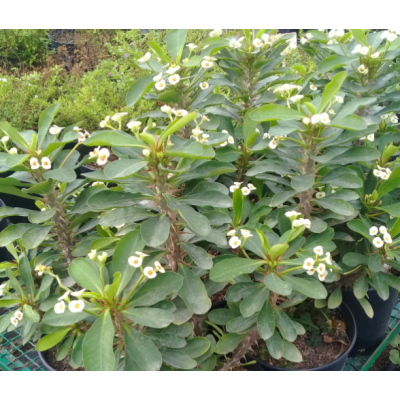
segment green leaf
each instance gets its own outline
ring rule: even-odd
[[[8,245],[16,240],[21,238],[25,232],[32,228],[32,224],[14,224],[16,225],[11,225],[6,228],[1,232],[0,233],[0,247],[4,247]]]
[[[369,45],[367,39],[367,38],[363,29],[349,29],[353,36],[355,40],[356,40],[363,46],[369,47]]]
[[[154,217],[154,214],[141,208],[131,207],[127,207],[125,208],[118,208],[108,211],[99,221],[99,225],[106,227],[115,227],[120,225],[124,223],[126,224],[143,220],[147,219],[150,217]]]
[[[97,319],[86,334],[83,343],[83,358],[85,369],[88,371],[113,371],[115,367],[115,358],[113,350],[113,344],[115,329],[111,317],[109,309],[106,309]]]
[[[81,321],[86,318],[88,314],[84,312],[73,313],[66,308],[64,313],[60,314],[55,313],[53,307],[48,311],[47,311],[43,318],[43,322],[48,325],[52,326],[61,327],[68,325],[72,325],[76,323]]]
[[[366,298],[362,298],[364,299],[359,299],[357,300],[361,303],[360,304],[364,310],[367,316],[372,319],[374,316],[374,311],[372,307]]]
[[[19,271],[21,278],[25,284],[30,295],[34,296],[34,282],[30,265],[29,261],[24,255],[19,261]]]
[[[283,356],[286,360],[297,363],[302,362],[303,360],[302,354],[300,352],[296,347],[296,346],[289,342],[284,340],[283,343]]]
[[[328,308],[331,309],[335,309],[339,307],[341,305],[342,301],[342,290],[340,286],[333,291],[329,297],[328,302]]]
[[[83,366],[83,347],[84,335],[82,335],[76,340],[75,345],[72,352],[71,357],[72,361],[77,365],[79,366]]]
[[[258,331],[260,335],[264,340],[268,340],[274,335],[276,323],[275,322],[275,316],[273,308],[270,301],[266,300],[258,316],[257,321]]]
[[[75,339],[75,334],[69,336],[58,348],[56,356],[56,360],[59,361],[65,359],[69,352],[72,347],[73,343]]]
[[[352,189],[353,188],[359,188],[363,186],[363,181],[357,175],[353,170],[345,168],[339,168],[341,167],[333,169],[320,179],[319,183],[329,184],[333,186],[339,186],[339,187]]]
[[[186,346],[186,342],[185,339],[177,335],[164,333],[159,333],[155,334],[148,334],[148,335],[157,346],[160,346],[170,348],[178,348],[176,349],[182,348]]]
[[[46,238],[51,228],[51,226],[38,226],[32,225],[32,228],[28,230],[23,234],[21,238],[23,246],[27,249],[33,249],[38,247]]]
[[[336,117],[329,125],[333,127],[344,129],[351,131],[361,131],[367,129],[368,126],[364,119],[356,115],[349,114],[351,115],[340,116]]]
[[[195,368],[197,364],[197,362],[186,354],[180,350],[174,350],[162,348],[160,351],[163,361],[168,364],[176,368],[187,370]]]
[[[143,168],[148,165],[148,161],[144,161],[140,159],[138,160],[124,159],[119,160],[111,162],[112,163],[107,164],[104,170],[104,174],[105,174],[107,178],[114,179],[123,179],[127,178]]]
[[[380,157],[380,152],[377,150],[370,147],[356,146],[357,147],[352,147],[348,150],[341,154],[333,158],[329,162],[329,164],[338,164],[343,165],[352,164],[356,162],[367,162],[375,160]]]
[[[6,308],[14,306],[18,304],[20,300],[16,299],[7,300],[9,299],[4,300],[0,299],[0,307],[6,307]]]
[[[231,333],[241,333],[250,329],[253,327],[256,321],[257,316],[255,315],[249,318],[245,318],[242,316],[240,316],[228,322],[226,326],[226,330]]]
[[[156,42],[150,41],[147,44],[155,53],[160,59],[167,63],[173,64],[173,60],[165,54],[165,53],[162,49]]]
[[[122,277],[117,293],[117,296],[122,293],[125,288],[131,280],[136,269],[129,265],[128,262],[129,257],[133,256],[137,256],[136,252],[142,251],[145,245],[139,231],[132,231],[123,236],[121,240],[118,243],[115,249],[112,262],[113,264],[114,272],[120,272]],[[158,276],[156,280],[160,278]]]
[[[15,143],[21,147],[29,150],[29,146],[25,139],[20,135],[16,129],[11,126],[8,122],[4,121],[3,121],[1,122],[0,123],[0,130],[4,133]]]
[[[183,283],[178,293],[185,303],[188,308],[195,314],[205,314],[211,307],[211,301],[208,296],[207,291],[204,284],[198,276],[194,274],[191,268],[179,264],[179,269],[178,273],[183,277]]]
[[[142,77],[135,81],[128,91],[126,97],[126,102],[128,107],[133,107],[149,90],[155,83],[153,80],[153,75],[149,75],[151,76],[146,76]]]
[[[163,132],[159,138],[159,142],[163,141],[168,137],[183,127],[197,117],[197,113],[193,112],[192,112],[183,117],[176,119],[168,125],[167,129]]]
[[[96,147],[96,146],[119,147],[127,147],[147,149],[146,145],[140,142],[134,137],[122,131],[110,130],[101,131],[93,132],[91,136],[85,140],[85,146],[91,146]]]
[[[242,341],[246,336],[247,335],[239,335],[235,333],[230,333],[222,336],[222,338],[217,342],[215,350],[215,353],[225,355],[235,350],[236,348]]]
[[[366,238],[371,242],[372,240],[372,238],[369,233],[369,228],[363,221],[359,220],[352,220],[347,223],[348,228],[355,232],[356,232],[362,235]]]
[[[23,311],[24,317],[25,317],[30,321],[34,323],[36,323],[40,321],[40,317],[39,313],[34,310],[33,309],[31,305],[25,304],[23,307]]]
[[[69,273],[72,278],[82,287],[99,294],[103,293],[103,288],[99,273],[99,271],[89,260],[81,258],[77,258],[72,261],[69,267]]]
[[[90,197],[87,203],[90,208],[101,210],[110,209],[115,208],[128,207],[136,204],[143,200],[149,197],[139,194],[135,194],[124,192],[108,190],[103,190],[96,193]]]
[[[345,201],[340,199],[328,198],[322,198],[324,199],[319,199],[315,202],[324,209],[327,209],[344,216],[350,216],[354,215],[355,210],[354,209],[349,203]]]
[[[36,346],[36,350],[42,352],[47,350],[53,347],[63,340],[64,337],[70,332],[72,328],[66,328],[64,329],[45,336],[39,340]]]
[[[248,259],[238,258],[229,258],[217,263],[211,270],[210,279],[215,282],[226,282],[236,278],[241,275],[253,273],[257,268],[265,263],[265,261],[260,261]]]
[[[37,199],[37,197],[29,196],[31,195],[27,194],[19,189],[15,187],[7,185],[0,185],[0,193],[5,193],[14,195],[20,197],[35,200]]]
[[[53,120],[57,113],[60,106],[60,105],[61,104],[57,103],[50,106],[42,112],[39,119],[38,128],[38,133],[37,148],[40,149],[48,131],[52,124]]]
[[[278,360],[282,358],[284,350],[284,346],[283,341],[281,337],[278,332],[275,331],[273,335],[268,339],[266,340],[267,348],[270,354],[273,358]]]
[[[183,66],[189,68],[195,67],[199,65],[201,63],[202,59],[200,56],[192,56],[187,62],[183,63]]]
[[[201,193],[197,193],[184,196],[179,199],[188,204],[198,206],[211,206],[217,208],[232,208],[233,204],[232,200],[229,196],[218,191],[212,190],[213,191],[208,191]]]
[[[139,306],[151,306],[155,304],[160,301],[164,300],[167,296],[173,293],[176,294],[182,286],[183,282],[183,278],[179,274],[172,272],[168,272],[163,274],[158,274],[156,278],[145,282],[134,295],[129,303],[130,305]]]
[[[240,305],[240,310],[241,314],[245,317],[250,317],[261,310],[265,302],[269,297],[269,291],[265,285],[260,284],[260,286],[253,291],[247,296],[243,300]]]
[[[380,253],[375,253],[377,254],[371,254],[369,258],[368,265],[369,269],[373,272],[379,272],[383,270],[383,266],[382,257]]]
[[[400,218],[400,208],[396,202],[396,204],[383,206],[377,208],[386,212],[392,216],[398,218]],[[0,236],[1,238],[1,233]]]
[[[291,184],[294,189],[295,190],[300,193],[304,192],[313,187],[314,183],[314,177],[305,175],[301,175],[297,176],[294,176],[292,179]]]
[[[168,326],[172,322],[174,318],[172,313],[170,312],[155,308],[129,308],[121,312],[136,324],[147,326],[153,328],[164,328]]]
[[[293,290],[294,291],[309,297],[313,299],[325,299],[327,296],[327,291],[323,284],[316,280],[312,279],[300,278],[292,276],[285,275],[284,279],[290,283],[291,283]]]
[[[290,295],[292,292],[292,287],[290,283],[285,281],[280,278],[275,274],[271,272],[271,273],[268,274],[264,280],[264,282],[267,288],[276,293],[280,295],[285,296]]]
[[[247,147],[249,147],[253,145],[258,135],[256,131],[257,126],[257,122],[253,119],[250,118],[251,110],[247,111],[244,117],[243,128],[243,132],[244,142]]]
[[[347,76],[347,72],[341,72],[337,74],[332,78],[331,82],[326,85],[324,92],[322,96],[321,102],[318,109],[320,113],[324,111],[331,101],[336,94],[337,94],[345,80]]]
[[[382,183],[378,189],[379,198],[381,198],[386,194],[392,191],[400,186],[400,167],[396,167],[393,171],[388,180],[382,182]]]
[[[353,287],[353,291],[355,296],[357,299],[361,299],[365,297],[367,295],[368,289],[369,287],[367,278],[365,276],[361,276],[355,283]]]
[[[181,147],[175,150],[173,149],[164,151],[164,155],[171,157],[177,157],[195,159],[211,159],[215,157],[215,152],[212,147],[202,143],[198,142],[193,142],[187,146]]]
[[[288,317],[286,313],[277,308],[276,313],[275,311],[276,319],[276,323],[282,337],[286,340],[290,342],[293,342],[297,337],[297,331],[295,326],[292,320]]]
[[[223,309],[215,309],[211,311],[208,315],[208,319],[213,323],[221,326],[225,326],[228,322],[240,316],[241,315],[231,310],[226,308],[221,308]]]
[[[350,252],[349,252],[344,255],[344,256],[342,260],[346,265],[353,267],[355,267],[361,264],[362,265],[368,265],[369,259],[370,258],[362,254]]]
[[[187,35],[186,29],[175,29],[168,32],[165,39],[168,51],[174,60],[179,63],[185,43]]]
[[[241,190],[239,189],[234,191],[233,196],[233,209],[234,213],[233,224],[235,227],[239,225],[240,225],[242,217],[244,204],[244,196]]]
[[[183,349],[182,347],[181,351],[186,354],[193,359],[198,358],[204,354],[208,351],[211,345],[211,343],[209,339],[204,337],[196,337],[191,339],[187,340],[187,344]]]
[[[46,179],[53,179],[61,182],[65,182],[70,183],[75,181],[76,179],[76,174],[73,168],[72,168],[62,167],[64,168],[50,170],[44,173],[43,176]]]
[[[54,208],[49,210],[36,212],[37,211],[32,211],[28,214],[28,218],[30,222],[36,224],[45,222],[51,219],[52,219],[56,212],[56,208]]]
[[[19,295],[22,299],[26,299],[25,294],[22,289],[20,284],[16,277],[14,275],[9,265],[8,265],[6,269],[6,275],[9,279],[11,284],[11,287],[15,289],[15,290]]]
[[[278,120],[282,120],[283,121],[301,119],[305,117],[304,114],[296,110],[280,105],[269,104],[261,107],[251,112],[250,118],[255,121],[262,122]]]
[[[213,264],[212,258],[209,255],[203,248],[190,243],[186,243],[182,242],[178,244],[189,254],[189,256],[192,258],[196,265],[198,267],[205,270],[209,270],[212,268]]]
[[[140,231],[142,237],[144,241],[148,246],[153,247],[158,247],[164,243],[165,243],[169,236],[171,224],[166,214],[161,214],[149,219],[142,223]]]
[[[272,261],[274,261],[280,256],[285,253],[285,252],[289,247],[289,245],[287,244],[276,244],[270,248],[269,254],[271,258]]]
[[[317,68],[320,73],[325,73],[338,68],[348,65],[357,60],[358,60],[358,56],[355,55],[350,57],[337,55],[333,55],[326,58],[325,58],[319,63]]]
[[[272,203],[272,207],[276,207],[283,204],[284,203],[288,200],[293,197],[297,194],[297,191],[281,191],[283,192],[276,193],[273,197],[271,203]]]

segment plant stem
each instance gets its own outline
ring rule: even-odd
[[[60,166],[59,169],[60,169],[64,166],[66,162],[72,154],[81,144],[79,141],[78,142],[67,156],[63,161]]]

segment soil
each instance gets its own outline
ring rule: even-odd
[[[379,357],[376,361],[375,363],[369,371],[387,371],[388,367],[392,364],[391,363],[389,359],[389,354],[390,352],[393,348],[389,345]]]
[[[57,362],[56,358],[57,348],[51,348],[46,352],[48,364],[56,370],[59,371],[85,371],[85,368],[81,367],[74,369],[68,364],[69,359],[69,355],[62,360]]]
[[[227,287],[226,287],[221,291],[211,296],[211,301],[214,306],[216,304],[222,302],[226,300],[226,292],[230,286],[229,284]]]
[[[269,355],[266,346],[265,341],[261,340],[258,341],[258,348],[254,350],[252,356],[269,364],[274,366],[288,369],[303,370],[317,368],[328,364],[334,361],[342,355],[348,348],[350,341],[345,331],[340,329],[336,329],[326,333],[322,333],[322,339],[320,347],[312,347],[307,344],[308,335],[298,336],[296,340],[293,343],[301,353],[304,361],[300,363],[294,363],[283,359],[279,360],[276,360]]]

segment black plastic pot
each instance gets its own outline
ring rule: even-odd
[[[58,371],[52,367],[48,362],[47,356],[47,352],[38,352],[39,359],[40,359],[46,371]]]
[[[350,357],[356,356],[359,351],[366,352],[374,351],[382,342],[384,339],[387,327],[390,317],[398,296],[398,292],[394,289],[390,287],[390,295],[388,300],[384,301],[379,297],[375,289],[369,289],[368,291],[367,298],[374,311],[374,316],[372,319],[368,317],[355,296],[352,289],[344,290],[343,293],[343,300],[351,310],[355,317],[358,333],[356,342],[354,347],[350,354]]]
[[[253,366],[246,366],[246,368],[252,370],[257,371],[261,370],[266,371],[342,371],[346,364],[347,359],[352,349],[355,344],[357,336],[357,329],[354,316],[348,306],[343,303],[340,308],[340,313],[343,320],[346,323],[347,331],[350,341],[350,345],[348,349],[339,357],[334,361],[326,365],[319,367],[311,369],[305,370],[299,370],[287,369],[274,366],[267,363],[261,360],[256,359],[257,363]],[[246,356],[247,363],[255,359],[250,356]]]
[[[388,368],[387,367],[387,371],[400,371],[396,368],[398,367],[394,364],[390,364]]]

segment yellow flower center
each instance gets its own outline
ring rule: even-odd
[[[138,264],[138,260],[136,260],[135,259],[134,264]]]
[[[306,265],[309,267],[311,267],[312,263],[311,265],[311,262],[308,262]]]
[[[153,275],[153,271],[151,270],[149,270],[148,273],[148,275],[151,275],[149,276]]]
[[[80,304],[78,303],[76,303],[75,306],[76,309],[79,309],[80,308]]]
[[[105,157],[107,156],[103,155],[101,157],[100,155],[100,160],[103,161],[107,158]]]

